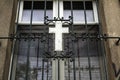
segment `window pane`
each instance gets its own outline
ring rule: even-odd
[[[88,22],[93,22],[94,20],[93,10],[86,10],[86,17]]]
[[[33,22],[36,21],[43,21],[44,19],[44,1],[34,1],[33,8],[33,16],[32,20]],[[31,15],[31,7],[32,3],[31,5],[32,2],[30,1],[24,1],[24,5],[22,17],[22,21],[25,21],[30,22],[30,21],[31,17],[30,19]],[[45,7],[47,8],[46,12],[46,16],[47,16],[51,19],[53,15],[52,6],[53,5],[52,1],[47,1],[47,5],[50,5]]]
[[[83,2],[81,1],[73,1],[73,20],[74,22],[78,21],[81,22],[85,22],[84,8]],[[92,2],[90,1],[86,1],[85,4],[86,8],[86,12],[85,10],[86,14],[87,22],[93,22],[94,20],[93,13]],[[64,1],[64,18],[67,19],[68,19],[69,16],[71,16],[71,2],[69,1]]]
[[[81,22],[85,21],[84,16],[84,11],[82,10],[73,10],[73,20],[76,21],[81,21]]]
[[[33,13],[33,21],[43,21],[44,19],[44,11],[42,10],[34,10]]]
[[[22,21],[30,21],[31,11],[32,10],[24,10],[22,16]]]
[[[24,4],[23,9],[28,9],[26,10],[31,9],[32,3],[32,1],[24,1]]]

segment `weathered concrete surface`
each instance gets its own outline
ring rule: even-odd
[[[113,37],[118,36],[120,36],[120,0],[99,0],[100,2],[100,8],[102,27],[104,33],[107,33],[108,36],[115,36]],[[115,43],[117,40],[117,39],[115,40],[108,40],[106,43],[106,50],[108,50],[107,53],[108,64],[109,68],[108,66],[109,72],[109,76],[111,77],[108,77],[112,80],[120,80],[120,71],[119,73],[120,69],[120,45],[118,46],[115,45]]]
[[[13,0],[0,0],[0,36],[9,36],[11,23],[12,17],[13,4]],[[3,78],[4,75],[2,74],[6,73],[4,71],[5,68],[7,71],[7,66],[5,64],[6,60],[8,57],[7,58],[8,53],[7,55],[8,49],[7,51],[8,46],[7,42],[8,44],[8,40],[6,39],[7,40],[3,39],[5,40],[0,40],[1,45],[0,48],[0,80],[6,80],[8,79],[3,79],[4,77]],[[9,67],[9,64],[8,65]]]

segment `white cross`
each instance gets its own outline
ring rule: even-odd
[[[63,27],[62,26],[62,22],[60,21],[56,21],[55,26],[54,28],[49,28],[49,33],[55,33],[55,51],[62,51],[63,50],[63,46],[61,45],[63,45],[62,34],[65,33],[69,33],[69,28]]]

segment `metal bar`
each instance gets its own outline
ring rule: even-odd
[[[58,0],[58,19],[60,19],[60,3],[59,5],[60,0]]]
[[[102,80],[102,69],[101,66],[102,68],[101,63],[101,58],[100,60],[101,54],[100,55],[101,51],[99,45],[99,41],[96,41],[97,48],[98,56],[99,65],[100,69],[99,67],[100,75],[100,80]]]
[[[73,41],[74,43],[73,37],[71,37],[72,41],[73,53],[73,58],[72,56],[73,64],[73,72],[74,80],[76,80],[76,72],[75,61],[76,53],[74,49],[74,45]]]
[[[81,80],[81,76],[80,65],[80,53],[79,48],[80,50],[79,44],[80,46],[79,42],[79,38],[78,41],[77,46],[77,50],[78,56],[77,54],[78,58],[78,62],[79,74],[79,80]]]
[[[73,4],[72,0],[71,1],[71,15],[72,19],[71,28],[71,33],[73,33]]]
[[[44,24],[46,24],[46,8],[47,2],[46,1],[48,0],[45,0],[44,7]]]
[[[42,80],[44,80],[44,59],[42,59]]]
[[[87,45],[87,52],[88,60],[89,70],[89,74],[90,80],[92,80],[91,67],[90,61],[91,63],[89,52],[89,39],[86,39]],[[85,0],[83,1],[84,9],[84,13],[85,21],[85,25],[86,33],[88,34],[89,33],[88,30],[87,21],[86,8],[86,1]]]
[[[29,80],[29,63],[30,53],[30,49],[31,43],[30,45],[31,41],[32,40],[28,39],[28,45],[27,58],[27,62],[26,69],[27,67],[26,72],[26,78],[24,79]],[[30,23],[30,31],[29,35],[31,35],[32,31],[32,24],[33,12],[33,4],[34,4],[33,0],[32,1],[31,10]]]
[[[68,57],[68,80],[72,80],[70,78],[70,62]],[[69,42],[69,38],[67,38],[67,41],[68,45],[67,43],[68,48],[68,52],[70,52],[70,48],[69,45],[70,47]]]
[[[76,80],[76,72],[75,61],[75,57],[73,60],[73,74],[74,72],[73,77],[74,75],[74,80]]]
[[[60,80],[60,59],[58,59],[58,80]]]
[[[32,27],[33,15],[33,11],[34,1],[32,0],[31,12],[30,23],[30,36],[32,32]]]
[[[60,19],[47,19],[47,21],[70,21],[70,19],[62,19],[58,18]]]
[[[72,0],[71,1],[71,11],[72,23],[73,25],[73,4]]]
[[[36,76],[36,80],[38,80],[38,72],[39,60],[39,48],[40,42],[39,44],[40,40],[41,39],[38,39],[37,52],[37,66],[36,73],[37,71]]]
[[[50,54],[49,51],[49,33],[47,36],[47,42],[48,40],[47,45],[48,43],[47,47],[48,45],[47,50],[48,54]],[[47,80],[48,80],[49,68],[49,60],[48,58],[47,67]]]
[[[49,68],[49,60],[48,58],[47,65],[47,78],[46,79],[48,80]]]
[[[116,37],[104,36],[106,37],[100,36],[102,37],[94,36],[77,36],[77,38],[82,38],[87,39],[85,38],[96,39],[119,39],[120,37]],[[0,39],[35,39],[40,38],[42,37],[36,37],[38,36],[32,37],[34,36],[22,37],[18,37],[12,36],[14,37],[8,36],[6,37],[0,37]]]
[[[68,59],[68,80],[72,80],[70,78],[70,66],[69,57]]]
[[[29,80],[29,73],[28,75],[29,71],[29,58],[30,48],[31,44],[30,46],[31,42],[31,41],[32,40],[28,39],[28,43],[27,56],[27,60],[26,71],[26,75],[25,80]]]
[[[71,29],[71,33],[70,31],[71,35],[71,38],[73,50],[73,58],[72,56],[73,64],[73,74],[74,80],[76,80],[76,72],[75,63],[75,59],[76,55],[74,49],[74,45],[73,41],[74,43],[73,36],[74,38],[73,33],[74,35],[73,26],[73,5],[72,0],[71,1],[71,14],[72,20]]]

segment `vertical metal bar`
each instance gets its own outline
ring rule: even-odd
[[[73,4],[72,0],[71,1],[71,14],[72,20],[71,29],[72,34],[73,32]]]
[[[70,59],[68,57],[68,77],[69,79],[67,80],[71,80],[70,77],[70,60],[69,62]],[[67,44],[68,48],[68,52],[70,52],[70,47],[69,42],[70,44],[69,39],[68,37],[68,46]]]
[[[107,67],[108,67],[106,63],[107,63],[106,54],[104,42],[101,38],[100,40],[101,50],[103,58],[103,62],[104,64],[105,70],[104,70],[106,78],[105,76],[105,80],[109,80],[108,75],[108,74],[107,70],[108,72]],[[103,32],[102,31],[102,26],[100,22],[100,15],[98,9],[99,11],[99,6],[98,8],[99,5],[98,0],[95,0],[97,9],[98,16],[99,28],[99,34],[100,36]]]
[[[79,80],[81,80],[81,76],[80,65],[80,53],[79,48],[80,50],[79,44],[80,46],[79,42],[79,38],[78,41],[77,46],[77,50],[78,56],[77,54],[78,58],[78,62],[79,74]]]
[[[100,60],[101,54],[100,53],[100,49],[99,44],[100,46],[99,41],[96,41],[97,49],[98,54],[98,58],[100,69],[99,68],[100,74],[100,80],[104,79],[102,78],[102,74],[101,63],[100,64],[101,60],[100,62],[101,58]]]
[[[72,22],[73,24],[73,4],[72,0],[71,1],[71,12]]]
[[[48,45],[47,50],[48,54],[50,54],[49,51],[49,34],[46,36],[48,36],[47,39],[47,43]],[[47,80],[48,80],[49,68],[49,60],[48,58],[47,67]]]
[[[27,59],[26,72],[26,80],[29,80],[29,64],[30,52],[31,40],[32,39],[28,39],[28,48],[27,55]],[[30,23],[30,28],[29,37],[31,35],[32,31],[32,24],[33,12],[33,4],[34,4],[33,0],[32,1],[31,10]]]
[[[16,38],[15,40],[14,38],[12,47],[12,51],[11,54],[12,52],[11,57],[10,64],[11,62],[9,70],[8,80],[11,80],[12,76],[12,71],[13,63],[15,52]],[[18,30],[18,26],[19,18],[20,6],[21,0],[18,0],[18,8],[17,21],[15,31],[15,33],[16,35],[18,31],[16,30]]]
[[[44,59],[42,59],[42,80],[44,80]]]
[[[30,36],[32,32],[32,28],[33,16],[33,9],[34,1],[32,0],[31,12],[30,23]]]
[[[39,44],[40,40],[38,37],[38,41],[37,50],[37,66],[36,73],[37,71],[36,76],[36,80],[38,80],[38,72],[39,60],[39,48],[40,42]]]
[[[75,45],[73,42],[74,42],[73,37],[75,36],[71,37],[72,40],[73,53],[73,58],[72,56],[73,62],[73,72],[74,80],[76,80],[76,70],[75,63],[76,53],[74,49],[74,45]]]
[[[46,40],[43,39],[44,46],[43,49],[44,47],[44,52],[42,54],[42,80],[44,80],[44,57],[45,59],[44,55],[46,52]],[[42,37],[44,37],[43,35]],[[45,34],[45,31],[44,32]]]
[[[60,0],[58,0],[58,18],[60,18]]]
[[[60,80],[60,59],[58,59],[58,80]],[[58,54],[59,54],[59,53],[58,52]]]
[[[68,80],[70,80],[70,66],[69,57],[68,60]]]
[[[46,10],[47,0],[45,0],[44,7],[44,23],[46,23]]]
[[[26,71],[26,75],[25,80],[29,80],[29,59],[30,47],[31,41],[32,40],[28,39],[28,43],[27,56],[27,60]]]
[[[87,52],[88,60],[89,70],[89,74],[90,80],[92,80],[91,67],[90,61],[91,63],[89,52],[89,38],[86,39],[87,45]],[[88,30],[87,21],[86,8],[85,2],[87,1],[84,0],[83,3],[84,7],[84,11],[85,23],[86,35],[88,35],[89,34]]]
[[[47,78],[46,79],[48,80],[49,68],[49,58],[47,61]]]
[[[76,73],[75,62],[75,58],[73,58],[73,71],[74,75],[73,73],[74,77],[74,80],[76,80]]]

